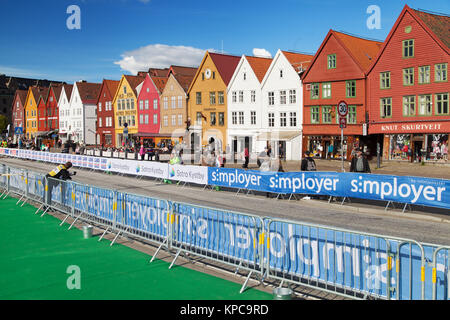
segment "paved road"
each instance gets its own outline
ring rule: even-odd
[[[450,245],[450,213],[443,210],[435,210],[435,212],[425,212],[416,210],[402,214],[400,210],[394,210],[384,211],[384,207],[354,202],[342,206],[338,204],[329,204],[325,201],[317,200],[305,200],[293,201],[269,199],[264,195],[236,195],[235,192],[204,190],[200,187],[193,186],[185,187],[160,183],[153,180],[144,178],[139,180],[130,176],[120,176],[84,170],[76,168],[77,173],[75,180],[79,182],[128,192],[156,197],[164,199],[201,205],[263,216],[278,217],[301,222],[317,224],[376,234],[412,239],[417,241],[442,245]],[[50,171],[55,165],[46,163],[8,158],[1,158],[0,163],[32,170],[43,173]]]

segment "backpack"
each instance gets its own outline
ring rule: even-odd
[[[316,171],[316,169],[315,162],[311,159],[307,159],[307,171]]]

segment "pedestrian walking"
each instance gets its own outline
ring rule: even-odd
[[[313,158],[311,157],[312,153],[308,151],[306,151],[304,155],[304,157],[301,162],[301,171],[317,171],[316,164]]]
[[[243,168],[248,168],[249,158],[249,151],[247,147],[245,147],[244,150],[244,159],[245,161],[243,165]]]
[[[369,173],[371,173],[369,163],[367,159],[363,154],[361,149],[356,149],[356,156],[352,158],[350,168],[350,172]]]

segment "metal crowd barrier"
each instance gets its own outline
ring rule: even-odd
[[[50,208],[66,215],[60,226],[71,216],[72,220],[69,229],[79,220],[105,229],[99,240],[108,232],[116,233],[112,246],[120,234],[155,243],[158,247],[151,262],[163,248],[175,257],[169,267],[173,266],[180,254],[197,256],[221,264],[230,266],[247,271],[248,275],[239,292],[244,291],[251,276],[255,274],[259,281],[269,280],[280,281],[280,286],[294,284],[356,299],[367,298],[405,300],[417,299],[450,300],[449,282],[450,278],[450,247],[421,244],[413,240],[385,236],[299,222],[211,208],[197,205],[175,202],[67,181],[48,179],[39,174],[2,165],[0,169],[0,187],[3,191],[0,198],[4,198],[10,193],[17,195],[24,203],[28,200],[37,202],[45,215]]]
[[[262,258],[263,250],[263,244],[259,240],[263,230],[263,222],[261,217],[254,215],[222,210],[200,206],[175,202],[173,205],[173,216],[171,216],[171,223],[173,227],[170,239],[170,245],[177,250],[175,257],[169,268],[173,265],[181,252],[188,253],[220,263],[236,267],[236,274],[240,268],[249,272],[249,273],[240,291],[243,292],[252,274],[256,274],[261,281],[263,278]]]

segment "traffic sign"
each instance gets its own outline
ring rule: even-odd
[[[348,113],[348,106],[346,102],[344,101],[340,101],[338,105],[338,114],[342,117],[346,117]]]
[[[345,117],[340,117],[339,120],[340,127],[341,129],[346,128],[347,122],[347,118]]]
[[[23,134],[23,128],[21,127],[16,127],[14,128],[15,134]]]

